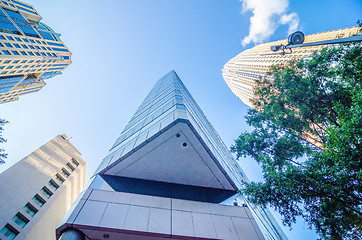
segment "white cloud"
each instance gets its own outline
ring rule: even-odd
[[[287,13],[287,9],[289,4],[288,0],[240,0],[243,5],[243,13],[250,11],[254,14],[251,16],[250,21],[249,35],[242,40],[242,44],[245,45],[253,42],[257,44],[264,42],[271,36],[280,25],[289,25],[289,29],[288,32],[290,33],[297,30],[299,24],[299,20],[298,16],[295,12]]]

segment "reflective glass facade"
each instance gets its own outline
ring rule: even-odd
[[[58,34],[46,24],[40,22],[41,17],[31,5],[18,1],[5,0],[0,2],[0,99],[0,103],[17,100],[20,95],[38,91],[45,85],[44,80],[53,77],[58,74],[68,66],[71,62],[70,58],[71,53],[61,41]]]

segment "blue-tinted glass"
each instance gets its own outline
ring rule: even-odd
[[[54,51],[58,51],[67,52],[69,51],[67,49],[59,48],[53,48]]]
[[[50,45],[57,46],[64,47],[64,45],[60,43],[46,42]]]
[[[13,46],[9,43],[5,43],[5,44],[7,47],[11,47]]]
[[[16,51],[12,51],[13,54],[16,55],[21,55]]]
[[[21,39],[17,37],[14,38],[18,41],[21,41]]]
[[[11,55],[9,51],[5,50],[3,50],[4,54],[7,55]]]
[[[27,12],[37,15],[37,13],[35,12],[22,7],[18,6],[18,9],[20,9]]]

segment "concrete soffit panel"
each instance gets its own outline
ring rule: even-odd
[[[235,184],[227,174],[190,122],[184,119],[178,119],[173,122],[123,156],[98,173],[101,175],[107,175],[131,178],[162,182],[221,189],[237,191],[238,189]]]

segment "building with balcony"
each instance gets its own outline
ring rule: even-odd
[[[32,240],[37,239],[48,240],[55,239],[55,229],[79,194],[83,189],[85,185],[86,173],[86,164],[78,150],[70,142],[65,134],[57,136],[0,174],[0,239],[4,240],[13,239],[17,240],[24,239]]]
[[[18,100],[19,96],[22,95],[39,91],[46,84],[44,80],[51,78],[61,73],[71,62],[71,53],[59,38],[60,34],[56,32],[47,25],[39,20],[43,19],[36,10],[32,6],[17,0],[4,0],[0,2],[0,103],[8,102]]]

